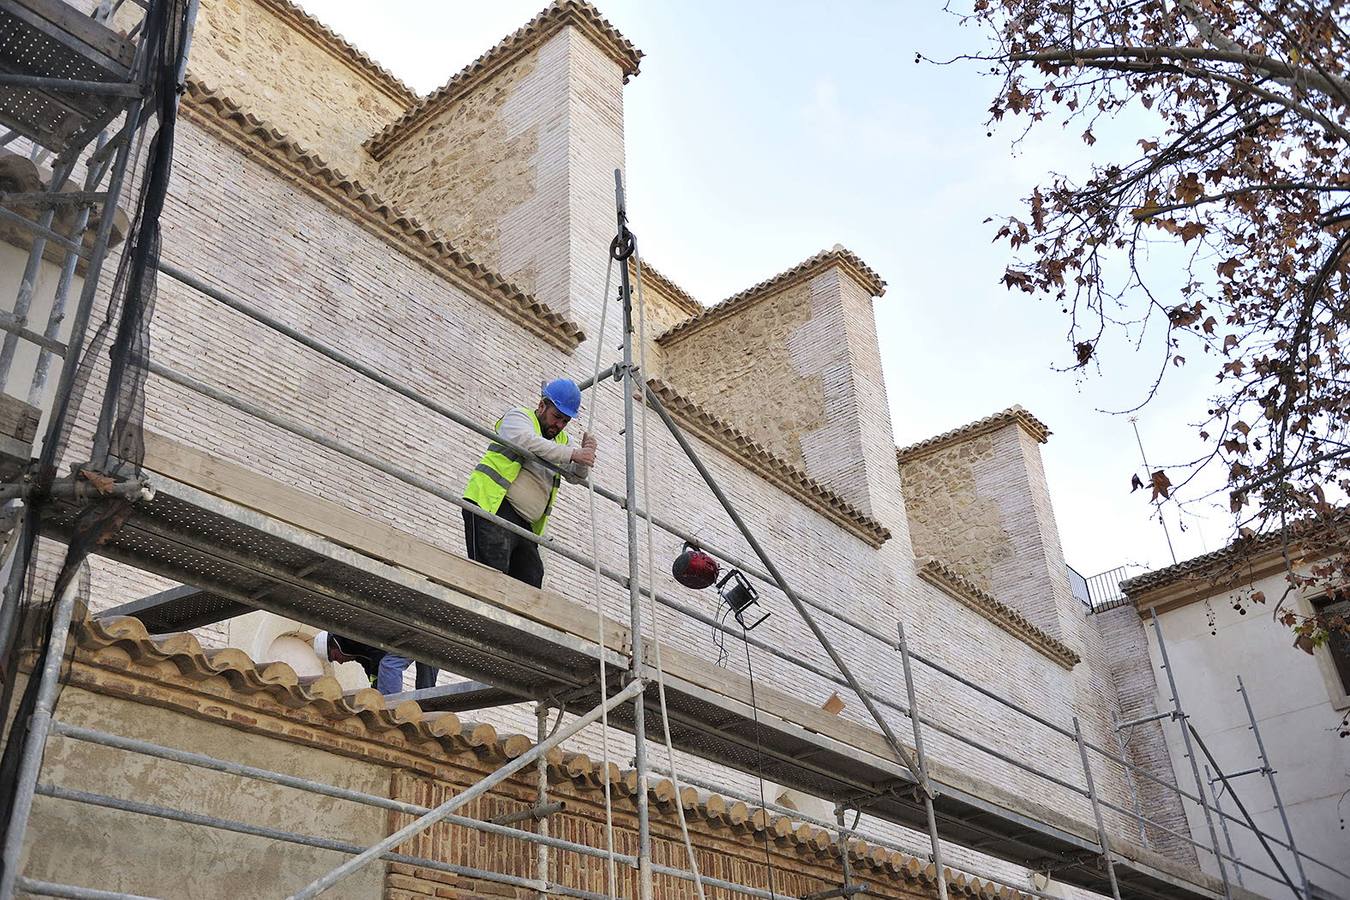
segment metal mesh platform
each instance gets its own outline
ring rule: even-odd
[[[100,617],[130,616],[141,620],[150,634],[162,634],[185,631],[217,623],[252,611],[253,607],[209,591],[184,584],[101,612]]]
[[[308,532],[175,481],[154,476],[155,499],[137,504],[133,515],[99,553],[202,589],[183,591],[179,603],[157,604],[177,611],[158,623],[182,626],[203,616],[218,616],[227,604],[266,610],[385,647],[524,697],[561,697],[569,709],[582,713],[599,701],[595,681],[599,646],[572,634],[483,601],[419,574],[372,558]],[[677,748],[810,794],[849,799],[873,816],[920,830],[927,825],[909,772],[899,764],[709,688],[713,678],[681,673],[679,664],[668,664],[666,679],[672,741]],[[1053,870],[1055,879],[1106,894],[1110,891],[1094,839],[1044,823],[955,786],[938,783],[936,814],[944,839],[1038,870]],[[1152,898],[1216,898],[1223,895],[1140,863],[1122,859],[1115,866],[1125,896]],[[75,506],[53,506],[43,531],[59,538],[69,537],[77,515]],[[649,691],[648,737],[662,741],[659,707]],[[611,724],[632,731],[632,706],[621,706],[609,715]],[[627,661],[611,651],[606,655],[618,678]]]
[[[596,649],[563,633],[520,618],[398,568],[345,549],[303,531],[181,485],[156,478],[157,498],[137,505],[136,513],[99,552],[105,556],[209,591],[212,597],[251,609],[263,609],[342,634],[360,635],[365,641],[483,681],[512,688],[528,696],[543,696],[587,684],[596,668]],[[44,522],[44,532],[59,537],[69,536],[77,515],[74,506],[60,504]],[[610,662],[623,665],[616,655]]]
[[[393,704],[410,700],[416,702],[424,712],[463,712],[519,703],[527,699],[519,697],[509,691],[479,682],[470,681],[407,692],[386,697],[386,702]]]
[[[130,79],[135,52],[132,42],[60,0],[7,0],[0,8],[0,73],[58,79],[124,84]],[[25,86],[0,85],[0,124],[59,152],[77,135],[87,136],[124,106],[128,97]]]

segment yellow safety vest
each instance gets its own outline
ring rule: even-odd
[[[505,445],[493,442],[471,474],[462,497],[490,513],[497,514],[511,485],[520,473],[525,457]],[[554,505],[562,477],[554,473],[549,499],[543,515],[531,525],[535,534],[542,535],[548,518]],[[536,433],[542,436],[542,427],[535,410],[521,406],[519,410],[528,416]],[[561,431],[553,440],[558,444],[567,445],[570,439],[565,431]],[[499,418],[493,429],[499,431],[501,422]]]

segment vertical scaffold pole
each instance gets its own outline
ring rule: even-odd
[[[851,831],[846,825],[846,811],[843,803],[836,803],[835,810],[838,829],[838,845],[840,853],[842,876],[842,883],[841,896],[846,898],[850,896],[848,889],[853,885],[851,860],[849,856]]]
[[[1210,836],[1212,849],[1222,882],[1226,900],[1231,900],[1232,896],[1230,884],[1211,810],[1206,797],[1207,788],[1203,780],[1188,726],[1187,718],[1182,706],[1176,680],[1171,666],[1161,625],[1155,608],[1150,608],[1150,614],[1161,659],[1171,693],[1172,716],[1179,724],[1185,754],[1190,764],[1196,788],[1196,792]]]
[[[70,287],[76,272],[79,257],[73,250],[67,252],[63,261],[47,322],[44,328],[44,337],[55,340],[59,339],[61,326],[64,320]],[[40,348],[38,358],[30,384],[28,399],[29,405],[40,406],[51,364],[52,352],[45,348]],[[80,244],[91,218],[92,205],[82,205],[70,230],[70,238]],[[87,171],[84,186],[84,191],[93,191],[101,181],[105,171],[104,167],[92,164]],[[104,131],[96,139],[95,154],[105,146],[108,135]]]
[[[935,868],[939,900],[947,900],[948,895],[933,802],[934,796],[926,765],[926,753],[923,741],[922,728],[916,701],[916,690],[912,673],[912,667],[903,622],[897,622],[898,634],[898,643],[906,686],[909,715],[912,725],[919,776],[923,782],[921,786],[928,826],[932,857]]]
[[[617,218],[617,236],[614,250],[620,274],[623,315],[623,368],[625,475],[628,575],[630,609],[631,661],[630,679],[640,679],[643,663],[643,636],[641,606],[636,485],[634,391],[639,389],[634,379],[632,343],[634,336],[631,286],[627,261],[632,252],[634,239],[627,225],[625,197],[621,170],[615,169],[615,182]],[[639,899],[652,899],[652,881],[648,786],[649,777],[647,765],[644,697],[640,692],[634,699],[634,762],[637,780]]]
[[[1086,745],[1083,739],[1078,717],[1075,715],[1072,720],[1075,738],[1078,747],[1085,778],[1085,782],[1094,815],[1102,858],[1105,864],[1113,900],[1121,900],[1108,836],[1095,786]]]
[[[25,736],[6,837],[2,853],[4,871],[0,881],[0,900],[11,900],[15,895],[23,848],[40,770],[59,689],[60,676],[77,596],[79,578],[73,574],[55,605],[48,646],[42,669],[31,673],[29,677],[38,679],[37,696]]]
[[[1138,789],[1130,767],[1124,766],[1125,779],[1131,796],[1132,804],[1137,821],[1141,844],[1146,849],[1150,848]],[[1119,755],[1122,760],[1128,759],[1127,744],[1121,732],[1119,715],[1112,709],[1112,724]]]
[[[810,611],[806,602],[789,585],[779,569],[719,485],[662,402],[657,393],[648,389],[644,381],[642,385],[648,403],[661,419],[668,431],[689,460],[773,582],[787,599],[876,724],[887,743],[924,793],[931,798],[931,787],[919,776],[919,768],[912,755],[899,740],[890,724],[878,707],[871,693],[864,688]]]
[[[1222,788],[1215,782],[1223,780],[1213,778],[1211,770],[1207,764],[1204,768],[1204,773],[1206,780],[1209,784],[1215,810],[1219,815],[1220,822],[1228,852],[1229,857],[1233,860],[1236,879],[1239,886],[1245,886],[1243,874],[1231,835],[1227,819],[1222,812]]]
[[[43,454],[47,453],[63,424],[62,400],[70,397],[72,385],[80,364],[85,339],[115,217],[111,211],[117,207],[134,143],[132,138],[140,122],[144,101],[139,100],[130,104],[124,129],[126,137],[118,150],[112,167],[103,208],[106,214],[101,217],[89,255],[89,261],[57,385],[52,408],[49,412],[42,442]],[[29,561],[26,554],[19,552],[13,556],[13,570],[0,605],[0,648],[8,647],[18,620],[18,611],[26,567]]]
[[[536,764],[537,793],[536,798],[536,807],[543,807],[548,801],[548,762],[547,755],[540,755]],[[535,880],[550,884],[548,845],[542,842],[535,844]],[[548,738],[548,706],[541,702],[535,706],[537,743],[542,743]],[[537,820],[536,828],[539,835],[545,838],[550,837],[550,824],[548,815],[541,815]],[[548,896],[542,891],[538,896],[542,899]]]
[[[36,221],[41,231],[35,231],[31,236],[32,243],[12,312],[14,324],[21,327],[26,326],[28,314],[35,293],[47,242],[44,232],[50,230],[55,219],[56,207],[55,203],[47,203]],[[19,342],[19,334],[7,331],[0,346],[0,391],[6,387]],[[54,197],[61,192],[76,163],[76,154],[72,153],[66,160],[57,160],[46,192]]]
[[[1307,900],[1311,900],[1312,894],[1302,863],[1302,858],[1297,848],[1291,826],[1274,777],[1275,773],[1269,761],[1250,700],[1241,677],[1237,676],[1238,691],[1243,699],[1245,708],[1249,718],[1250,727],[1256,742],[1263,771],[1270,787],[1275,805],[1281,819],[1294,860],[1303,896]]]

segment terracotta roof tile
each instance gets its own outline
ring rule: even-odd
[[[667,296],[674,300],[689,316],[699,315],[705,308],[690,294],[658,270],[644,258],[641,262],[643,282],[654,284]],[[630,276],[634,277],[632,264],[630,262]]]
[[[1010,424],[1018,424],[1040,443],[1045,443],[1052,432],[1043,422],[1018,404],[1000,412],[897,450],[898,459],[902,463],[934,452],[954,443],[996,430]]]
[[[117,665],[105,652],[111,649],[126,663],[117,668],[136,668],[141,678],[157,678],[156,670],[167,664],[191,682],[224,677],[232,690],[242,694],[266,694],[286,707],[311,707],[327,719],[358,720],[373,742],[394,731],[411,742],[440,747],[447,756],[470,753],[498,761],[518,757],[535,745],[526,735],[500,735],[488,724],[463,722],[452,713],[426,714],[411,700],[390,709],[379,692],[369,689],[344,696],[337,680],[328,676],[303,682],[289,665],[280,662],[257,664],[239,649],[205,650],[191,634],[149,635],[140,621],[129,617],[106,617],[83,621],[75,627],[78,661],[95,666]],[[686,787],[678,794],[681,805],[696,819],[751,832],[768,832],[776,838],[816,852],[833,853],[837,845],[831,832],[760,808]],[[547,757],[552,776],[569,780],[577,789],[601,789],[607,781],[615,797],[632,800],[637,794],[636,772],[598,764],[585,754],[564,752],[555,748]],[[935,882],[935,867],[913,856],[852,838],[849,843],[851,860],[873,872],[911,881]],[[991,900],[1020,900],[1027,895],[946,868],[947,877],[961,891]],[[647,796],[663,808],[674,804],[677,795],[670,779],[651,779]]]
[[[376,159],[382,158],[429,117],[479,84],[524,53],[536,47],[566,26],[575,26],[603,48],[614,61],[622,67],[625,81],[637,73],[642,54],[586,0],[556,0],[525,25],[507,37],[467,66],[410,110],[367,141],[365,146]]]
[[[1279,530],[1250,538],[1237,540],[1216,551],[1142,574],[1121,582],[1120,587],[1125,596],[1135,599],[1145,592],[1186,579],[1193,579],[1198,582],[1204,579],[1222,583],[1224,575],[1232,573],[1239,581],[1247,579],[1247,571],[1231,573],[1233,565],[1244,563],[1252,557],[1276,550],[1282,544]],[[1334,511],[1330,518],[1293,523],[1290,527],[1292,536],[1300,545],[1310,537],[1329,536],[1334,540],[1337,533],[1343,534],[1350,529],[1350,507]],[[1295,563],[1306,554],[1315,559],[1324,552],[1314,547],[1295,545]]]
[[[345,174],[227,96],[199,80],[189,79],[185,110],[213,128],[223,126],[244,143],[263,150],[268,158],[285,164],[289,170],[343,202],[343,211],[377,226],[383,232],[410,242],[421,256],[436,263],[441,270],[452,272],[467,289],[496,307],[528,329],[563,350],[572,351],[585,339],[580,326],[495,272],[478,263],[444,237],[380,197],[356,178]]]
[[[711,307],[705,308],[689,319],[672,327],[657,338],[658,343],[668,344],[709,324],[732,315],[749,306],[756,300],[803,280],[832,265],[840,265],[849,270],[875,297],[884,294],[886,285],[883,279],[854,253],[838,244],[832,249],[821,251],[793,267],[738,293]]]
[[[680,418],[701,436],[736,456],[751,468],[786,490],[811,507],[877,548],[891,537],[890,532],[883,524],[855,507],[832,490],[728,423],[718,418],[696,403],[680,395],[674,388],[658,379],[649,379],[648,385],[672,414]]]
[[[1066,669],[1072,669],[1081,659],[1078,653],[1034,624],[1021,613],[1000,601],[943,561],[935,558],[928,558],[920,564],[918,571],[920,576],[942,588],[946,592]]]
[[[415,91],[372,58],[297,4],[288,0],[257,0],[262,5],[268,7],[279,17],[291,24],[293,28],[311,37],[318,43],[327,47],[337,56],[344,59],[392,96],[407,105],[415,104],[419,98]]]

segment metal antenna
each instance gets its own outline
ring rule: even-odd
[[[1167,524],[1160,505],[1156,503],[1158,514],[1158,519],[1162,527],[1173,565],[1175,565],[1178,561]],[[1145,469],[1151,474],[1152,469],[1147,459],[1137,425],[1137,417],[1132,416],[1128,418],[1132,427]]]

